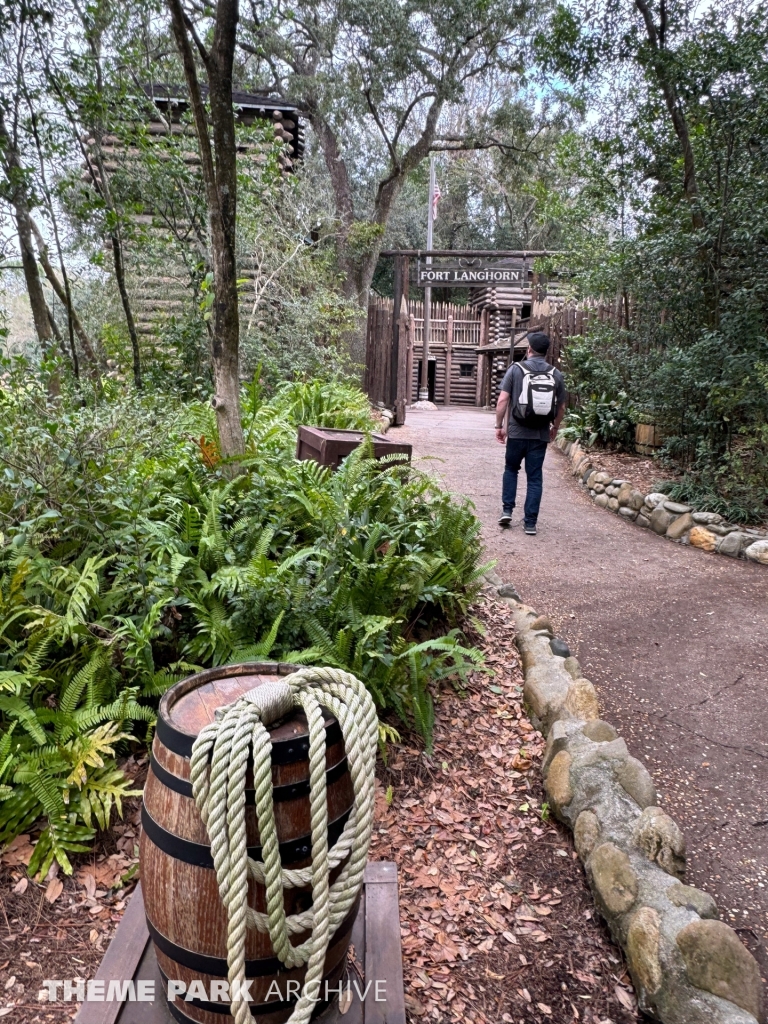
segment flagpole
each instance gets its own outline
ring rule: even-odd
[[[424,290],[423,346],[422,353],[422,365],[421,386],[419,392],[419,401],[429,401],[429,357],[431,321],[431,286],[427,285]],[[435,184],[435,175],[434,156],[430,156],[429,194],[427,234],[426,248],[427,252],[431,252],[433,245],[434,204]],[[426,265],[432,264],[432,258],[430,254],[426,258]]]

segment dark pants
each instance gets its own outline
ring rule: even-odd
[[[507,438],[502,490],[502,500],[503,510],[511,513],[515,506],[519,470],[524,459],[527,485],[524,513],[525,525],[536,525],[543,491],[543,465],[547,448],[547,441]]]

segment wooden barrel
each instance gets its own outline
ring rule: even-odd
[[[246,691],[295,671],[293,665],[253,663],[216,668],[194,675],[173,686],[161,699],[151,758],[151,768],[144,791],[140,848],[142,886],[148,924],[166,990],[168,979],[185,983],[188,995],[193,982],[200,981],[205,998],[177,998],[168,1007],[179,1024],[222,1024],[222,1013],[228,1013],[229,1005],[221,988],[213,990],[221,997],[212,999],[211,983],[227,980],[226,913],[219,895],[207,832],[191,795],[190,760],[194,739],[221,706],[233,703]],[[270,727],[275,815],[283,865],[298,868],[311,864],[308,741],[307,721],[299,710]],[[249,928],[246,945],[246,975],[250,985],[251,1011],[262,1024],[282,1024],[291,1014],[306,968],[287,970],[274,953],[268,934]],[[353,791],[340,726],[331,713],[325,713],[329,844],[337,841],[353,806]],[[357,909],[357,903],[330,939],[317,1013],[326,1006],[326,989],[331,1001],[345,969],[348,944]],[[250,857],[261,859],[251,775],[246,793],[246,826]],[[311,888],[284,890],[286,914],[298,913],[311,907]],[[263,913],[266,909],[264,886],[249,882],[249,905]],[[292,936],[294,945],[306,940],[309,933]],[[330,877],[334,880],[342,868],[341,864]]]
[[[664,441],[660,428],[654,423],[640,422],[635,425],[635,451],[639,454],[653,454],[660,448]]]

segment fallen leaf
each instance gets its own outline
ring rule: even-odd
[[[59,878],[52,878],[48,884],[45,893],[45,899],[51,904],[55,902],[61,894],[64,888],[63,883]]]
[[[510,931],[505,931],[501,933],[507,941],[512,944],[519,944],[516,938]]]
[[[89,936],[89,941],[94,944],[98,939],[100,933],[95,929],[91,929]]]
[[[423,1016],[426,1012],[426,1007],[420,1001],[410,994],[405,994],[405,1000],[406,1006],[411,1013],[417,1016]]]
[[[537,1002],[537,1006],[539,1010],[543,1013],[547,1015],[552,1015],[552,1009],[548,1005],[541,1002]]]
[[[25,893],[28,887],[29,883],[29,877],[24,876],[17,882],[13,889],[13,894],[21,895]]]
[[[85,889],[88,897],[93,898],[96,891],[96,879],[94,873],[88,868],[78,872],[78,879]]]
[[[9,866],[28,865],[32,855],[34,848],[31,843],[29,835],[24,834],[16,837],[6,848],[0,856],[0,862]]]
[[[4,1017],[11,1013],[15,1006],[10,1006],[0,1009],[0,1017]]]
[[[551,907],[547,906],[536,906],[534,909],[536,914],[540,916],[549,916],[552,912]]]
[[[15,985],[16,981],[16,975],[11,975],[5,983],[4,988],[7,991]]]
[[[630,1011],[635,1011],[635,1001],[631,995],[622,987],[617,985],[614,990],[618,1002],[626,1009]]]

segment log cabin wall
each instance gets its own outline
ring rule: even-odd
[[[144,346],[153,347],[166,322],[172,317],[185,318],[193,313],[196,300],[192,287],[194,267],[207,259],[207,239],[196,237],[194,225],[184,218],[183,211],[169,202],[168,209],[156,210],[145,204],[133,217],[134,225],[144,237],[166,247],[173,233],[176,237],[187,235],[185,256],[166,260],[161,270],[138,274],[129,270],[127,282],[138,333]],[[284,142],[279,161],[284,173],[290,173],[304,152],[304,134],[297,107],[276,98],[235,91],[233,95],[238,123],[248,126],[271,125],[275,138]],[[161,142],[171,135],[182,144],[182,160],[194,172],[199,173],[200,162],[194,126],[180,121],[189,106],[182,91],[163,84],[145,86],[145,92],[158,112],[136,128],[143,138],[143,143]],[[108,133],[101,141],[106,173],[125,170],[138,163],[143,155],[138,145],[126,145],[123,137]],[[239,290],[241,319],[247,323],[253,311],[255,293],[252,284],[258,273],[254,260],[245,253],[238,258],[238,276],[244,282]],[[257,164],[266,163],[272,143],[268,140],[238,146],[239,158]],[[84,168],[83,178],[87,181],[99,175],[93,162]],[[94,139],[87,137],[83,140],[87,147],[96,144]],[[130,263],[130,242],[125,248]],[[189,138],[189,148],[184,147],[184,138]]]

